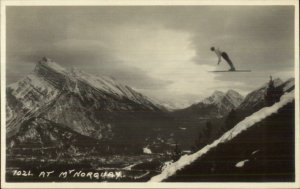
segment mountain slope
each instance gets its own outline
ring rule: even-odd
[[[198,132],[202,134],[198,138],[195,146],[196,150],[201,148],[208,143],[218,138],[224,134],[224,133],[232,128],[239,122],[248,116],[262,108],[270,105],[273,103],[277,102],[281,96],[285,92],[289,92],[294,90],[294,77],[284,82],[279,79],[273,80],[274,88],[271,93],[269,87],[270,82],[255,90],[247,95],[245,99],[240,106],[232,110],[226,115],[220,119],[209,119],[210,126],[208,130],[207,127],[202,127],[204,128]],[[270,96],[273,100],[270,104]]]
[[[237,150],[249,149],[249,145],[254,149],[247,154],[255,154],[256,146],[254,146],[253,141],[254,141],[263,148],[264,148],[264,145],[271,148],[264,149],[271,154],[270,161],[272,162],[276,156],[280,157],[281,153],[276,149],[285,150],[289,155],[286,159],[282,158],[282,162],[287,161],[285,165],[289,165],[286,170],[283,171],[279,177],[283,179],[293,180],[293,163],[294,127],[294,111],[293,107],[294,95],[293,91],[282,96],[280,101],[272,106],[263,108],[240,122],[233,128],[227,132],[221,137],[192,155],[187,155],[183,156],[176,162],[167,167],[162,173],[152,178],[150,181],[158,182],[168,179],[171,181],[193,180],[198,179],[197,181],[205,180],[205,175],[215,174],[211,180],[218,181],[218,174],[220,177],[220,171],[223,171],[223,175],[229,174],[234,181],[234,175],[238,176],[237,172],[232,171],[234,168],[228,169],[221,164],[228,162],[225,157],[231,157],[233,160],[241,158],[239,154],[241,151]],[[275,180],[277,175],[272,172],[279,168],[277,166],[284,165],[274,161],[271,165],[263,170],[266,172],[261,172],[261,177],[255,179],[258,179]],[[258,133],[262,137],[268,137],[268,139],[264,138],[257,141],[254,139]],[[268,128],[265,132],[261,132],[251,128]],[[272,133],[267,133],[275,127],[277,125],[281,128]],[[234,140],[238,140],[234,146],[229,143]],[[243,163],[237,162],[237,167],[242,166],[245,161]],[[279,148],[278,141],[285,144]],[[214,150],[219,152],[218,156],[214,156]],[[252,131],[255,134],[250,134],[246,139],[245,136]],[[284,136],[291,137],[290,140]],[[286,127],[285,122],[290,126]],[[265,162],[259,162],[264,165]],[[199,175],[199,170],[201,171],[201,175]],[[275,115],[279,110],[279,114]],[[208,160],[204,158],[208,156]],[[222,159],[214,159],[218,157]],[[215,171],[217,167],[219,171]],[[244,142],[239,141],[244,139]],[[258,169],[257,173],[260,173]],[[273,117],[270,115],[274,114]],[[225,149],[224,145],[227,146]],[[212,164],[207,162],[212,162]],[[187,176],[188,173],[190,177]],[[234,154],[232,154],[236,150]]]
[[[184,109],[174,111],[173,113],[175,116],[179,116],[188,118],[205,119],[214,118],[218,118],[222,117],[232,110],[239,106],[243,99],[243,97],[237,92],[233,90],[229,90],[225,93],[224,93],[220,91],[215,91],[213,94],[202,101],[198,103]]]
[[[69,71],[49,59],[45,58],[36,65],[33,75],[29,75],[25,78],[18,82],[10,85],[7,88],[7,128],[8,136],[14,135],[18,130],[22,122],[33,117],[43,117],[68,126],[73,125],[72,129],[84,135],[100,139],[103,138],[102,131],[110,127],[111,123],[119,112],[134,113],[134,112],[154,113],[163,113],[164,109],[160,106],[153,103],[146,97],[127,86],[118,83],[110,78],[102,77],[96,77],[81,71],[75,70]]]
[[[16,157],[19,155],[19,157],[28,158],[37,158],[52,159],[50,158],[58,159],[61,157],[72,157],[79,153],[92,153],[91,149],[97,148],[97,151],[103,151],[100,141],[80,134],[75,132],[69,128],[62,125],[57,124],[49,120],[41,118],[32,118],[24,122],[23,122],[21,127],[17,134],[7,140],[7,148],[8,156],[12,155]]]
[[[253,112],[265,106],[265,97],[266,91],[268,87],[268,82],[261,87],[253,91],[246,96],[244,100],[237,108],[237,110],[241,111],[245,111],[244,110]],[[274,87],[278,89],[279,90],[285,84],[281,79],[277,78],[273,81],[274,83]]]

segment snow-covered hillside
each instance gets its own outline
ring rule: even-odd
[[[218,146],[222,143],[226,143],[234,138],[244,131],[251,127],[255,124],[266,118],[271,115],[277,113],[278,110],[294,100],[294,91],[286,93],[281,97],[280,101],[276,103],[270,107],[265,107],[254,113],[237,124],[230,130],[228,131],[219,138],[212,143],[206,146],[200,150],[195,153],[190,155],[186,155],[182,156],[179,160],[171,164],[163,170],[161,174],[155,176],[150,179],[150,182],[160,182],[175,174],[178,171],[189,165],[196,160],[214,148]]]

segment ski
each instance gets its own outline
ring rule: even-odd
[[[215,71],[208,71],[211,72],[251,72],[251,70],[237,70],[233,71],[225,70],[219,70]]]

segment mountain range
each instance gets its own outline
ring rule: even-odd
[[[244,97],[237,92],[233,90],[229,90],[225,93],[220,91],[216,91],[210,96],[206,98],[202,101],[198,103],[192,105],[186,108],[174,111],[173,113],[177,116],[185,117],[191,119],[189,118],[203,119],[220,118],[227,114],[233,109],[237,108],[242,102]]]
[[[134,143],[139,144],[139,147],[151,144],[156,145],[161,142],[160,138],[165,138],[164,143],[169,139],[169,145],[174,145],[174,140],[183,140],[181,136],[175,136],[179,129],[192,126],[199,125],[199,120],[217,120],[228,115],[230,111],[235,110],[244,113],[242,117],[259,109],[264,106],[264,95],[266,91],[267,84],[248,94],[245,98],[237,92],[231,89],[226,92],[216,91],[210,96],[198,103],[193,104],[189,107],[169,112],[166,108],[142,94],[123,84],[122,84],[111,78],[102,76],[95,76],[74,68],[75,69],[68,70],[48,58],[44,58],[35,65],[33,73],[15,83],[8,85],[6,95],[7,98],[6,115],[7,138],[9,139],[18,134],[22,125],[27,124],[32,120],[36,124],[42,125],[46,122],[55,123],[72,130],[80,135],[89,137],[104,142],[119,143],[125,145],[124,141],[128,142],[133,138],[137,139]],[[276,88],[280,88],[285,91],[289,91],[293,89],[294,85],[294,79],[290,79],[283,83],[280,79],[275,79],[274,84]],[[181,124],[187,120],[188,124]],[[220,127],[214,130],[220,130]],[[147,143],[144,141],[147,137]]]

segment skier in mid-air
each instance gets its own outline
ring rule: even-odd
[[[225,51],[221,51],[219,48],[211,47],[211,51],[214,51],[218,57],[218,65],[220,64],[221,60],[221,58],[225,59],[228,64],[229,64],[230,68],[228,71],[236,71],[236,70],[233,64],[228,55]]]

